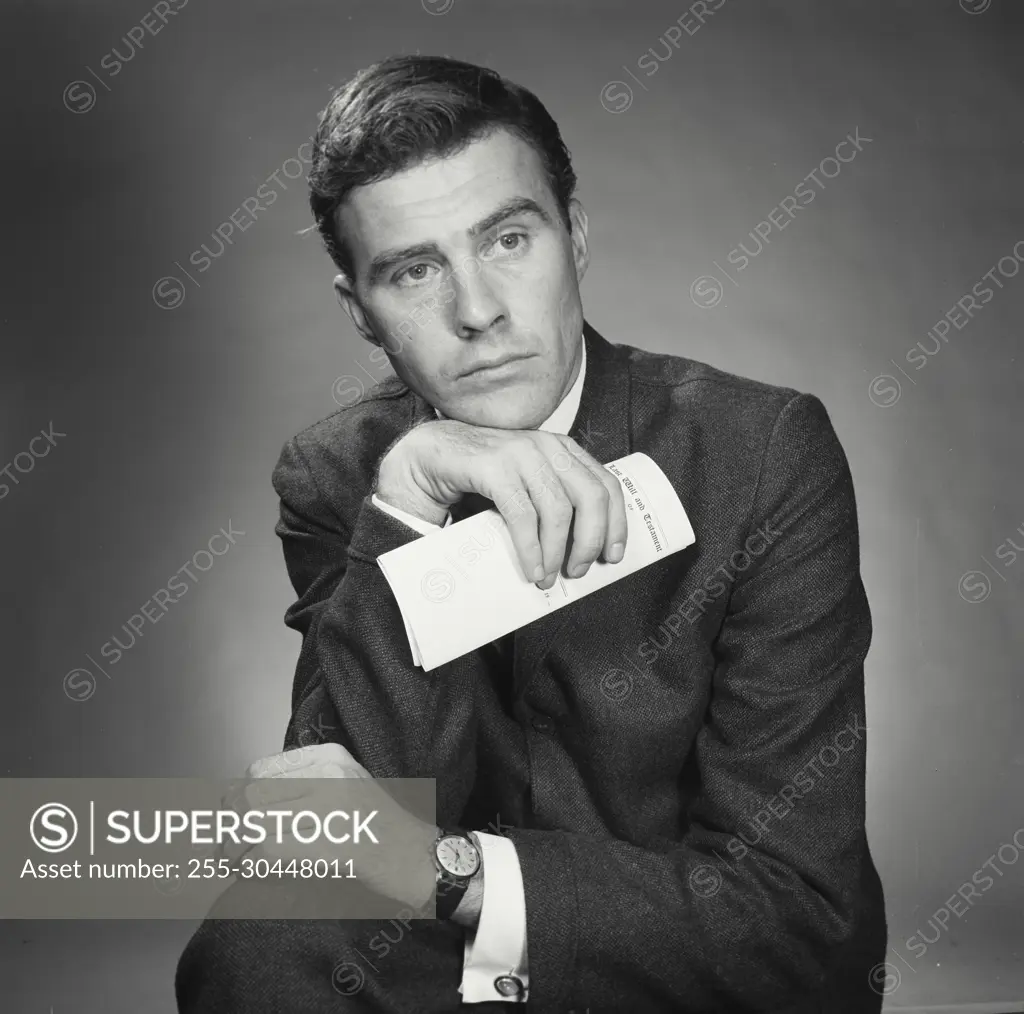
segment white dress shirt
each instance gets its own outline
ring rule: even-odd
[[[463,1003],[490,1001],[526,1002],[529,992],[525,895],[518,857],[512,841],[498,834],[473,832],[481,846],[484,882],[481,912],[475,932],[467,933],[461,989]],[[586,345],[583,341],[580,371],[572,387],[553,412],[537,429],[567,435],[575,420],[581,399],[586,365]],[[381,500],[374,493],[371,503],[424,536],[441,527],[409,514]],[[495,988],[495,979],[511,974],[519,978],[524,987],[520,995],[504,996]],[[444,522],[445,527],[452,521],[449,513]]]

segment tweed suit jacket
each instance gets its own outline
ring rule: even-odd
[[[426,673],[413,665],[398,607],[375,558],[419,536],[370,502],[377,463],[391,443],[416,423],[434,418],[432,407],[395,378],[287,442],[274,473],[286,563],[298,597],[285,619],[303,637],[285,745],[330,739],[340,742],[376,777],[435,777],[438,822],[506,834],[516,846],[525,886],[531,1011],[815,1011],[856,1014],[880,1011],[881,997],[872,986],[887,946],[882,888],[865,834],[865,717],[863,665],[871,637],[870,612],[859,570],[858,524],[850,469],[825,408],[816,396],[737,377],[692,360],[611,344],[586,324],[588,367],[572,436],[602,463],[642,450],[665,471],[687,512],[697,538],[693,545],[516,631],[511,673],[495,670],[478,650]]]

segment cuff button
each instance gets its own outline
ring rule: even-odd
[[[503,975],[498,977],[494,981],[494,987],[499,994],[506,997],[519,996],[523,991],[523,985],[521,980],[517,977],[513,975]]]

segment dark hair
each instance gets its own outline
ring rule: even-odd
[[[336,211],[352,188],[389,177],[432,157],[446,157],[464,149],[468,144],[504,126],[537,150],[566,228],[571,229],[568,208],[577,182],[571,159],[555,122],[536,95],[489,69],[440,56],[397,56],[382,61],[362,70],[335,92],[322,115],[315,135],[309,176],[310,204],[318,232],[335,265],[351,277],[353,272],[351,254],[336,228]]]

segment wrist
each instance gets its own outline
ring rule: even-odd
[[[466,928],[475,928],[479,920],[483,899],[483,883],[484,873],[483,852],[479,837],[475,833],[459,828],[438,828],[435,839],[436,891],[435,918],[452,921]]]
[[[383,502],[396,509],[437,527],[443,527],[449,511],[448,507],[429,500],[422,499],[414,495],[406,494],[392,487],[383,487],[379,485],[373,490],[373,495]]]
[[[484,864],[482,860],[480,868],[470,882],[464,895],[455,911],[451,917],[452,921],[468,929],[474,928],[478,924],[482,907],[484,882]]]
[[[445,522],[450,505],[438,501],[425,492],[415,480],[415,469],[402,446],[403,440],[391,448],[381,460],[373,493],[381,500],[389,505],[434,525],[442,526]]]

